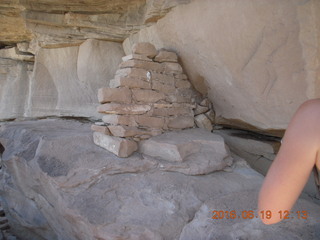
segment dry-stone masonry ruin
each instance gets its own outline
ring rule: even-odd
[[[92,130],[94,130],[94,142],[98,145],[108,150],[121,157],[128,157],[138,149],[138,142],[163,133],[170,130],[180,130],[194,127],[195,121],[199,127],[211,130],[213,125],[209,118],[214,114],[210,107],[210,102],[205,98],[200,104],[196,104],[197,94],[191,85],[181,66],[178,62],[178,57],[176,53],[164,50],[157,51],[155,47],[149,43],[144,42],[133,45],[132,54],[124,57],[119,69],[116,73],[115,77],[110,82],[109,87],[99,89],[98,96],[99,101],[102,105],[98,106],[98,112],[104,114],[102,118],[102,122],[92,126]],[[198,115],[194,118],[194,114]]]

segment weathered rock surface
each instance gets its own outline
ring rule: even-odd
[[[100,132],[107,135],[110,135],[110,131],[108,127],[103,124],[103,125],[94,124],[92,125],[91,126],[91,130],[96,132]]]
[[[308,99],[320,97],[320,83],[319,72],[320,67],[319,40],[320,22],[318,17],[320,10],[320,2],[316,0],[306,1],[287,1],[265,0],[259,3],[249,0],[240,2],[236,0],[226,1],[199,0],[193,1],[189,4],[178,6],[152,26],[142,29],[136,34],[132,34],[124,43],[125,54],[130,54],[131,45],[137,42],[145,41],[153,43],[158,48],[171,49],[178,53],[184,68],[195,88],[210,98],[214,105],[217,123],[252,129],[259,128],[274,134],[271,130],[278,129],[285,129],[294,112],[301,103]]]
[[[212,131],[213,129],[212,123],[208,117],[204,114],[200,114],[196,116],[195,117],[195,124],[200,128],[207,129],[208,131]]]
[[[128,55],[133,44],[140,41],[151,42],[159,49],[163,48],[173,50],[179,54],[179,59],[194,86],[214,103],[216,123],[258,130],[263,130],[273,134],[282,134],[273,130],[284,130],[293,113],[304,100],[319,97],[319,24],[320,3],[316,0],[304,1],[300,0],[290,1],[263,0],[260,4],[252,0],[247,0],[243,3],[233,0],[227,3],[207,0],[162,0],[107,1],[77,0],[70,3],[60,0],[47,1],[23,0],[14,0],[0,2],[0,17],[1,21],[0,32],[0,57],[28,60],[34,56],[42,59],[43,51],[40,47],[50,48],[77,47],[87,39],[96,39],[120,42],[127,38],[123,45]],[[81,83],[88,80],[81,78],[83,71],[95,72],[97,65],[99,70],[104,61],[94,61],[87,69],[86,54],[84,54],[83,63],[76,71]],[[55,99],[57,93],[54,86],[47,85],[49,94]],[[167,60],[176,61],[162,52],[157,61]],[[11,113],[9,106],[6,117],[20,116],[19,111]],[[129,79],[116,79],[114,83],[117,87]],[[32,97],[19,95],[18,99],[11,99],[15,102]],[[71,60],[65,56],[68,60],[64,61],[64,66],[70,66]],[[64,50],[58,49],[55,54],[68,54]],[[99,57],[100,50],[96,48],[94,56]],[[42,82],[36,81],[37,87],[42,88]],[[131,81],[133,84],[141,86],[141,82]],[[18,49],[25,54],[12,53]],[[52,58],[52,66],[56,60],[62,57]],[[61,76],[61,79],[69,79],[70,76]],[[64,68],[55,71],[64,73]],[[81,91],[78,91],[80,95],[87,95]],[[51,114],[61,114],[58,110]],[[69,112],[63,106],[62,111]],[[95,98],[90,95],[85,98]],[[168,65],[169,69],[175,65]],[[73,114],[82,114],[82,111]],[[35,86],[28,82],[29,86]],[[35,106],[40,110],[41,106]],[[2,49],[9,46],[12,48]],[[1,75],[4,70],[0,69]]]
[[[105,103],[107,104],[100,105],[97,109],[99,113],[111,114],[120,115],[130,115],[128,114],[134,115],[138,115],[143,114],[151,110],[151,106],[150,106],[146,104],[125,104],[109,103]]]
[[[71,47],[56,49],[41,49],[38,54],[36,59],[33,78],[31,83],[32,89],[30,95],[29,111],[28,116],[56,115],[96,116],[95,108],[98,104],[98,100],[96,96],[98,89],[105,85],[115,72],[123,54],[122,50],[118,43],[114,43],[94,40],[88,40],[79,47]]]
[[[47,1],[43,0],[14,0],[10,1],[2,1],[0,4],[0,18],[2,23],[0,27],[0,36],[1,42],[7,43],[29,41],[33,38],[41,46],[52,46],[50,47],[64,46],[67,44],[81,43],[84,39],[93,38],[115,41],[121,42],[130,34],[156,21],[162,17],[174,7],[178,5],[190,2],[192,0],[167,0],[163,1],[151,0],[111,1],[75,0],[71,2],[67,2],[62,0]]]
[[[279,149],[281,144],[280,139],[264,136],[257,134],[239,130],[230,129],[228,130],[214,130],[213,132],[222,136],[226,142],[226,143],[234,153],[243,158],[249,163],[251,167],[256,168],[260,164],[257,164],[260,158],[266,159],[271,163],[274,159]],[[261,168],[259,172],[265,175],[266,173],[266,168],[263,172]]]
[[[98,99],[100,103],[114,102],[127,103],[131,103],[131,91],[127,88],[100,88],[98,91]]]
[[[300,200],[292,210],[289,221],[283,221],[274,225],[264,225],[258,218],[258,211],[252,207],[257,201],[258,191],[242,191],[244,192],[231,193],[217,199],[213,199],[205,202],[196,213],[194,219],[184,227],[179,239],[181,240],[208,239],[221,239],[225,240],[242,239],[263,239],[268,240],[277,239],[293,239],[297,240],[308,239],[320,239],[319,223],[316,219],[320,216],[318,206],[314,206],[305,200]],[[301,209],[308,209],[308,215],[307,219],[299,219],[297,212],[306,211]],[[225,216],[219,219],[213,211],[222,211],[230,211],[224,215],[220,214],[220,216]],[[238,215],[233,219],[226,219],[226,217],[233,216],[229,213],[234,210]],[[313,227],[310,221],[317,221]],[[215,215],[218,219],[210,219]],[[250,217],[250,211],[254,214]]]
[[[230,148],[231,152],[242,158],[255,170],[265,176],[277,154],[281,144],[280,139],[261,135],[240,130],[234,130],[230,129],[228,130],[214,130],[213,133],[217,134],[223,137],[225,142]],[[304,188],[303,193],[314,199],[319,200],[319,195],[314,183],[315,183],[314,176],[315,175],[311,174],[307,183]]]
[[[97,145],[111,152],[120,157],[127,157],[129,156],[138,149],[138,144],[134,141],[121,138],[113,134],[115,136],[110,136],[100,132],[94,132],[93,136],[94,142]],[[113,131],[110,132],[113,133]]]
[[[150,139],[140,142],[139,147],[139,152],[162,160],[161,163],[161,169],[168,171],[175,171],[190,175],[196,175],[207,174],[216,171],[222,170],[232,164],[232,159],[228,150],[224,143],[223,138],[218,135],[214,134],[202,129],[189,129],[185,130],[165,133],[161,135],[153,137]]]
[[[145,42],[143,43],[137,43],[132,46],[132,53],[135,54],[145,56],[148,58],[154,58],[157,54],[158,51],[157,50],[154,45],[150,44],[152,43]]]
[[[14,122],[2,124],[0,130],[0,142],[4,146],[3,161],[4,166],[1,171],[1,200],[13,231],[21,240],[66,239],[70,240],[89,239],[148,239],[152,240],[177,239],[214,239],[223,236],[219,239],[268,239],[287,240],[289,235],[292,239],[318,239],[320,207],[304,200],[299,200],[296,206],[297,210],[309,211],[308,220],[291,219],[272,227],[262,225],[258,219],[223,219],[215,220],[211,218],[213,210],[256,210],[256,195],[264,178],[238,159],[228,172],[220,171],[200,176],[192,176],[174,172],[169,172],[161,168],[162,162],[156,159],[135,154],[123,160],[93,144],[90,123],[62,120],[49,119],[25,122]]]
[[[33,66],[32,64],[25,62],[18,61],[10,59],[0,59],[0,119],[7,119],[19,117],[24,116],[27,107],[29,92],[29,86],[30,84]]]
[[[76,116],[97,117],[101,116],[95,110],[98,105],[97,93],[98,89],[106,85],[113,76],[124,54],[121,45],[122,44],[89,39],[79,46],[70,47],[55,49],[40,49],[37,54],[34,66],[30,62],[20,61],[16,61],[9,59],[0,59],[0,119],[26,117],[36,117],[57,115],[60,116]]]
[[[24,8],[19,2],[19,0],[14,0],[10,1],[0,1],[0,20],[1,24],[0,27],[0,48],[2,44],[14,43],[26,41],[30,41],[33,36],[31,32],[27,28],[24,20],[21,15]]]
[[[33,62],[34,62],[34,55],[30,53],[21,51],[20,50],[18,46],[16,47],[9,47],[2,49],[1,48],[0,54],[0,58],[16,60],[20,61]]]

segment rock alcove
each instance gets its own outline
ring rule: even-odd
[[[307,210],[309,215],[307,220],[294,218],[273,226],[265,226],[256,218],[243,218],[241,212],[256,211],[257,194],[265,174],[279,148],[281,137],[294,111],[305,100],[319,97],[319,1],[286,1],[255,0],[241,1],[193,0],[75,1],[14,0],[0,2],[0,142],[4,148],[0,173],[0,201],[4,211],[0,210],[0,228],[7,239],[35,240],[130,239],[188,240],[199,239],[305,239],[319,239],[319,207],[312,178],[293,211]],[[214,219],[213,211],[236,210],[240,217],[236,219]],[[119,146],[124,142],[130,142],[131,148]]]
[[[260,141],[253,135],[249,137],[239,130],[213,129],[213,122],[208,123],[214,112],[208,99],[203,99],[192,87],[177,60],[177,54],[162,49],[158,52],[151,43],[139,43],[134,46],[132,55],[125,56],[109,86],[98,89],[98,99],[100,103],[97,110],[102,113],[102,121],[92,125],[89,120],[81,121],[74,119],[47,119],[5,123],[1,126],[0,139],[2,143],[4,167],[1,171],[1,198],[6,210],[6,223],[10,228],[3,229],[4,236],[14,239],[131,239],[177,239],[181,240],[206,239],[232,239],[236,238],[263,239],[275,238],[280,239],[294,238],[302,234],[305,239],[313,239],[320,235],[315,229],[318,222],[318,205],[303,199],[299,200],[294,209],[305,209],[312,214],[307,225],[299,219],[293,219],[288,223],[284,222],[272,227],[263,225],[255,214],[252,219],[242,215],[250,210],[256,212],[257,195],[263,179],[261,175],[249,167],[248,163],[239,156],[243,155],[252,164],[257,163],[255,156],[260,155],[260,161],[270,161],[276,152],[275,139]],[[226,209],[237,209],[238,215],[237,219],[215,218],[212,213]],[[246,140],[237,141],[244,135]]]

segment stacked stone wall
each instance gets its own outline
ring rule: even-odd
[[[103,114],[102,121],[99,125],[93,125],[91,130],[94,130],[94,140],[96,144],[103,147],[121,157],[127,157],[138,148],[137,142],[148,139],[153,136],[159,135],[167,131],[191,128],[195,127],[195,111],[202,114],[204,112],[209,111],[209,102],[206,100],[202,101],[200,105],[196,104],[197,93],[192,87],[180,64],[178,62],[178,57],[176,53],[165,50],[157,50],[151,43],[138,43],[132,47],[132,55],[124,56],[115,76],[110,82],[109,87],[99,89],[98,94],[98,99],[101,104],[98,108],[98,112]]]

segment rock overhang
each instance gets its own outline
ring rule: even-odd
[[[184,4],[190,2],[190,0],[178,1],[164,1],[159,4],[156,0],[138,0],[130,1],[126,0],[116,1],[95,1],[89,0],[81,1],[77,0],[69,2],[58,0],[50,1],[16,0],[11,2],[7,1],[0,3],[0,18],[3,23],[0,27],[0,42],[5,45],[21,42],[30,42],[33,38],[41,47],[58,47],[67,46],[73,44],[79,44],[89,38],[94,38],[112,41],[121,42],[132,33],[136,32],[146,26],[149,26],[161,18],[174,7],[180,4]]]

